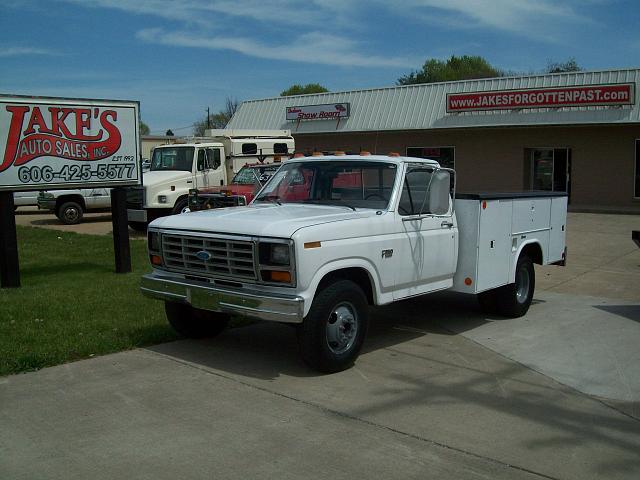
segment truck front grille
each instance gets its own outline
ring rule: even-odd
[[[254,258],[254,244],[249,241],[242,241],[219,238],[202,237],[162,234],[162,248],[164,264],[168,270],[180,272],[212,276],[220,276],[246,280],[257,280]]]
[[[126,202],[127,208],[134,209],[142,209],[144,202],[144,186],[133,186],[126,188]]]

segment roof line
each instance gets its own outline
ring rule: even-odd
[[[306,98],[314,96],[325,96],[339,94],[397,89],[410,88],[418,88],[428,86],[449,85],[462,83],[477,82],[493,80],[503,80],[546,77],[569,75],[582,75],[600,73],[627,72],[634,71],[640,72],[640,67],[630,68],[586,70],[571,72],[549,73],[545,73],[529,75],[515,75],[500,77],[492,77],[429,83],[423,83],[407,85],[399,85],[358,89],[343,90],[330,92],[323,92],[308,94],[285,96],[277,96],[259,99],[245,100],[241,104],[271,101],[279,99]]]

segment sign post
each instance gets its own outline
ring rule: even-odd
[[[12,192],[57,189],[94,188],[114,188],[114,195],[112,199],[116,272],[131,272],[131,265],[126,213],[126,193],[123,187],[141,184],[139,124],[139,102],[133,101],[83,99],[0,95],[0,265],[2,272],[2,287],[16,287],[20,285],[15,222]]]
[[[16,230],[13,193],[9,191],[0,191],[0,282],[2,288],[15,288],[20,287],[20,278],[18,254]]]

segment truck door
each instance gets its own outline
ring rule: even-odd
[[[398,259],[396,259],[394,300],[450,287],[453,283],[453,277],[455,272],[456,256],[457,229],[452,211],[453,202],[447,191],[448,211],[443,214],[432,214],[433,206],[429,206],[430,198],[429,184],[434,187],[431,178],[434,174],[434,168],[421,165],[415,166],[409,165],[406,172],[396,214],[397,248]]]
[[[205,148],[198,148],[197,152],[196,171],[195,175],[197,188],[201,189],[210,187],[209,176],[209,170],[207,166],[207,157]]]
[[[225,171],[222,165],[221,157],[222,157],[220,148],[207,148],[206,152],[207,154],[208,180],[211,186],[218,186],[227,184]]]
[[[107,189],[103,188],[96,188],[92,189],[83,189],[82,193],[85,200],[85,203],[88,209],[95,208],[106,208],[110,206],[110,193]]]

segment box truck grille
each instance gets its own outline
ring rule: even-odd
[[[168,270],[202,275],[230,277],[235,279],[256,280],[256,272],[254,258],[254,246],[252,242],[205,237],[195,237],[178,235],[164,234],[162,238],[162,248],[164,265]]]

